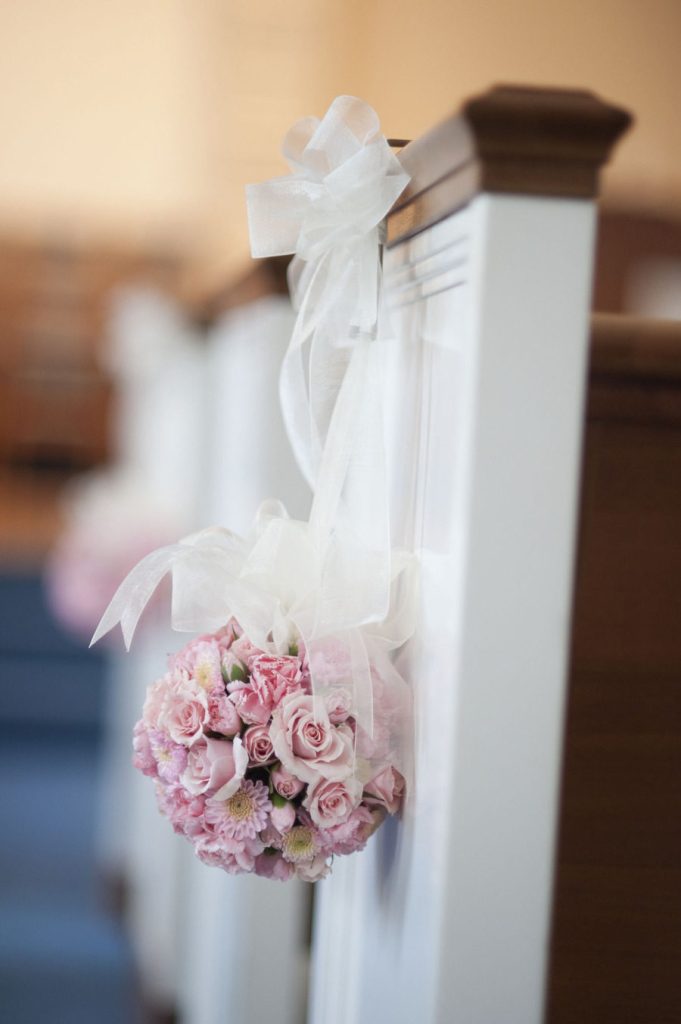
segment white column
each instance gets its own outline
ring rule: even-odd
[[[316,913],[311,1012],[312,1024],[539,1024],[542,1020],[568,647],[592,255],[594,207],[586,201],[482,195],[465,210],[385,255],[398,338],[386,352],[387,443],[392,465],[392,517],[395,543],[413,544],[421,556],[422,620],[401,666],[412,682],[415,702],[416,776],[402,822],[382,828],[363,854],[337,859]]]

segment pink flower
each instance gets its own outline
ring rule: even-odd
[[[191,747],[203,734],[203,727],[208,724],[208,701],[206,693],[198,688],[192,688],[188,683],[170,687],[167,691],[162,712],[159,718],[159,725],[167,731],[175,742]]]
[[[324,830],[321,834],[324,849],[329,853],[346,855],[363,849],[367,840],[382,821],[382,815],[377,812],[375,816],[366,806],[361,805],[352,812],[346,822]]]
[[[157,765],[158,776],[166,782],[176,783],[184,770],[187,762],[187,752],[186,748],[174,742],[166,732],[160,729],[155,729],[148,732],[151,749]]]
[[[355,808],[361,803],[363,786],[356,778],[350,777],[344,780],[328,780],[322,779],[309,789],[303,804],[308,811],[314,824],[321,828],[331,828],[346,822]]]
[[[263,783],[244,780],[238,790],[226,799],[219,793],[207,800],[205,814],[206,821],[214,826],[221,835],[237,840],[253,838],[264,829],[267,824],[272,807],[266,787]]]
[[[387,766],[373,779],[365,787],[365,797],[370,804],[376,803],[385,807],[389,814],[395,814],[400,808],[404,791],[405,781],[401,774],[391,766]]]
[[[282,836],[292,828],[296,819],[296,809],[294,805],[288,802],[281,804],[274,802],[270,820],[272,825]]]
[[[282,838],[282,855],[288,862],[296,864],[312,860],[320,851],[320,843],[316,831],[312,826],[298,825],[289,830]]]
[[[208,694],[223,683],[221,667],[221,652],[216,641],[208,640],[196,645],[194,652],[194,662],[192,676],[198,686]]]
[[[264,765],[273,759],[274,755],[272,744],[267,726],[261,725],[256,725],[247,729],[243,737],[244,745],[252,765]]]
[[[133,766],[144,774],[151,777],[155,778],[158,774],[156,761],[152,752],[148,734],[144,722],[141,720],[136,723],[133,733]]]
[[[212,791],[220,790],[224,798],[233,794],[239,787],[245,773],[248,758],[242,748],[241,740],[237,737],[234,741],[208,738],[196,743],[189,752],[187,766],[182,776],[182,782],[189,793],[197,795]]]
[[[323,703],[304,693],[297,693],[285,697],[279,707],[275,710],[270,728],[270,734],[275,752],[284,767],[294,775],[307,783],[315,783],[320,776],[330,779],[343,779],[351,774],[353,762],[353,733],[347,724],[332,726]]]
[[[305,783],[280,766],[272,770],[270,777],[272,783],[276,791],[283,797],[288,800],[294,799],[301,791],[304,787]]]
[[[241,630],[236,620],[233,618],[213,636],[218,644],[221,654],[229,650],[234,642],[241,634]]]
[[[233,703],[226,695],[222,680],[208,696],[208,728],[213,731],[231,737],[235,735],[241,729],[241,720]]]
[[[352,703],[350,693],[345,688],[332,690],[325,699],[329,720],[334,724],[339,724],[345,721],[350,717],[352,709]]]
[[[365,759],[383,763],[390,755],[390,733],[386,723],[375,713],[374,717],[372,738],[361,726],[357,726],[357,755]]]
[[[274,708],[285,695],[300,688],[301,672],[298,658],[291,656],[275,656],[259,653],[249,657],[250,676],[247,681],[236,680],[228,684],[228,689],[242,719],[249,724],[264,724],[268,722]]]
[[[259,648],[255,647],[247,637],[242,634],[230,647],[231,652],[241,663],[244,667],[248,666],[250,659],[263,653]]]
[[[311,882],[315,882],[327,877],[331,869],[330,865],[325,854],[321,853],[315,856],[311,861],[303,862],[297,864],[295,870],[296,876],[303,881]]]
[[[163,677],[155,681],[152,685],[148,687],[145,700],[143,707],[142,720],[147,728],[157,728],[167,692],[171,684],[171,676],[169,672]]]
[[[294,865],[288,862],[278,853],[272,853],[266,851],[255,859],[255,873],[262,877],[273,879],[280,881],[287,881],[294,875],[295,871]]]
[[[205,863],[211,866],[218,866],[232,874],[251,872],[255,870],[256,860],[262,853],[264,848],[263,844],[257,837],[238,840],[221,835],[219,837],[201,836],[195,843],[195,850],[199,858]]]
[[[168,817],[176,833],[189,836],[203,831],[203,815],[205,804],[204,797],[194,797],[180,784],[166,786],[157,782],[156,789],[157,799],[161,812]]]

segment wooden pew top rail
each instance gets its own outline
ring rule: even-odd
[[[454,213],[480,192],[590,198],[597,196],[599,170],[608,159],[613,146],[632,121],[631,115],[586,91],[499,86],[466,102],[459,112],[401,150],[399,158],[412,180],[387,218],[387,245],[395,245]]]

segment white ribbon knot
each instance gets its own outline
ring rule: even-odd
[[[378,315],[379,226],[409,180],[381,133],[378,117],[371,107],[355,97],[342,96],[335,99],[322,120],[310,116],[294,124],[284,140],[283,153],[294,174],[247,186],[246,192],[252,256],[259,257],[296,253],[290,278],[294,303],[299,309],[314,282],[313,317],[317,324],[333,313],[336,328],[342,331],[374,331]],[[319,271],[323,271],[323,280],[313,282]]]

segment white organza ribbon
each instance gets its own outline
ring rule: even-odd
[[[327,554],[318,549],[308,523],[290,519],[281,503],[269,500],[262,505],[248,539],[221,528],[209,528],[155,551],[140,561],[119,587],[96,630],[91,643],[95,643],[119,622],[128,649],[143,611],[163,577],[172,574],[172,625],[175,630],[197,633],[218,631],[233,615],[254,645],[277,654],[287,654],[291,642],[303,641],[308,657],[315,695],[323,697],[339,686],[348,689],[355,715],[370,737],[373,732],[372,668],[388,682],[394,677],[386,655],[405,641],[413,631],[415,603],[412,560],[406,557],[394,558],[390,615],[379,625],[359,624],[351,604],[326,586]],[[397,708],[404,705],[407,698],[401,682],[392,699]]]
[[[233,615],[254,644],[281,653],[296,634],[306,645],[315,695],[335,686],[339,674],[323,670],[330,663],[347,665],[346,679],[352,688],[353,714],[371,737],[373,728],[372,669],[387,687],[399,721],[406,722],[406,688],[386,655],[408,638],[414,627],[414,585],[411,558],[391,551],[380,392],[381,276],[379,226],[409,180],[381,133],[376,113],[359,99],[338,97],[321,121],[310,117],[297,123],[287,135],[283,149],[294,173],[246,189],[253,256],[295,254],[289,274],[297,319],[281,373],[280,394],[285,421],[295,455],[315,494],[309,524],[290,519],[278,501],[264,504],[251,534],[246,540],[219,528],[206,530],[147,556],[123,582],[96,631],[93,642],[120,621],[127,646],[141,613],[163,575],[173,573],[173,628],[196,632],[215,631]]]
[[[288,276],[298,319],[281,370],[280,393],[283,414],[295,456],[315,495],[309,522],[321,548],[329,547],[329,568],[337,593],[348,589],[358,622],[380,622],[388,613],[391,571],[387,489],[380,394],[381,281],[380,224],[410,179],[384,139],[375,110],[359,99],[343,95],[335,99],[322,120],[307,117],[294,125],[284,140],[283,151],[293,174],[246,187],[252,255],[256,257],[294,253]]]

